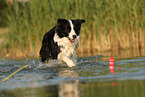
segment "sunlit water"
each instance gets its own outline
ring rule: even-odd
[[[82,57],[77,59],[77,66],[75,67],[70,68],[66,66],[66,64],[56,60],[52,60],[47,64],[45,64],[41,63],[39,59],[14,60],[2,60],[0,63],[0,80],[4,79],[5,78],[12,73],[24,65],[28,64],[29,66],[26,68],[17,73],[4,82],[0,81],[0,97],[3,97],[11,95],[11,97],[15,97],[16,95],[23,96],[27,96],[32,97],[30,96],[42,97],[47,95],[48,96],[72,97],[83,96],[91,97],[93,95],[97,95],[105,97],[109,96],[111,97],[111,92],[113,88],[111,87],[116,87],[114,88],[115,96],[113,97],[117,96],[117,89],[120,89],[120,92],[124,92],[124,88],[121,86],[125,87],[127,84],[126,91],[131,92],[141,88],[145,91],[144,85],[145,87],[145,59],[144,57],[132,59],[127,59],[119,60],[121,59],[116,59],[115,63],[115,67],[113,71],[109,69],[109,57],[104,57],[101,55],[97,55],[99,56],[86,57]],[[141,97],[145,96],[145,95],[142,91],[138,91],[137,93],[138,95],[142,92],[142,96],[136,96],[137,97]],[[128,93],[126,94],[129,97],[134,96],[132,95],[128,95]],[[99,90],[103,89],[104,93]],[[129,89],[136,89],[130,91]],[[122,94],[119,95],[123,95],[119,97],[121,97],[124,95]],[[104,94],[107,93],[106,95]]]

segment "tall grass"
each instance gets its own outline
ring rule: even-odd
[[[17,56],[21,56],[29,54],[29,52],[34,52],[38,55],[41,45],[42,38],[45,33],[51,29],[55,25],[58,18],[74,19],[80,18],[86,20],[85,24],[82,24],[80,45],[79,46],[78,51],[82,52],[86,52],[102,51],[115,49],[138,48],[145,48],[145,38],[144,40],[145,34],[145,4],[144,0],[87,0],[41,0],[43,1],[37,0],[29,0],[29,2],[19,4],[15,1],[13,5],[9,5],[8,20],[9,18],[9,33],[5,37],[5,42],[3,46],[3,51],[6,53],[12,54]]]
[[[0,27],[5,27],[7,25],[8,21],[7,20],[5,11],[7,11],[7,7],[6,0],[0,0]]]

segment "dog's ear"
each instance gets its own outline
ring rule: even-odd
[[[66,19],[58,19],[57,21],[57,25],[63,25],[68,22],[67,21]]]
[[[85,22],[86,21],[82,19],[78,19],[75,21],[79,24],[81,24]]]

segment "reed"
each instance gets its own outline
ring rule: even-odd
[[[9,25],[9,33],[5,35],[5,41],[3,45],[3,52],[11,55],[20,56],[27,56],[30,52],[34,52],[38,55],[41,46],[41,42],[44,34],[51,29],[55,25],[58,18],[74,19],[80,18],[86,20],[85,24],[82,25],[81,34],[80,44],[78,50],[80,52],[91,52],[111,50],[115,49],[138,48],[145,48],[145,27],[145,4],[144,0],[90,0],[75,0],[41,0],[43,1],[35,0],[29,0],[29,2],[19,4],[15,1],[13,5],[8,4],[9,9],[8,13]]]

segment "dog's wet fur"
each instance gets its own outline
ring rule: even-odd
[[[75,56],[76,49],[79,42],[79,40],[81,24],[85,22],[85,20],[78,19],[74,20],[58,19],[57,21],[57,25],[54,27],[48,32],[44,35],[42,42],[42,46],[40,52],[41,61],[44,62],[48,62],[49,59],[59,59],[65,62],[66,62],[66,63],[69,67],[76,66],[75,62],[73,61],[72,61],[71,57],[74,56]]]

